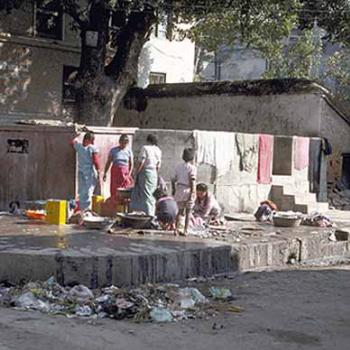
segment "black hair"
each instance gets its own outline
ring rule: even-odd
[[[156,146],[158,145],[158,141],[157,137],[153,134],[149,134],[147,137],[147,139],[146,139],[148,143],[150,143],[152,145],[156,145]]]
[[[154,191],[153,195],[157,200],[163,197],[167,196],[167,192],[166,191],[161,189],[162,188],[158,188]]]
[[[129,138],[127,134],[121,134],[121,136],[119,138],[119,142],[128,141],[129,141]]]
[[[204,183],[200,183],[196,185],[196,191],[201,192],[208,192],[208,186]]]
[[[95,134],[91,131],[87,131],[89,132],[86,132],[83,138],[83,141],[93,141],[95,138]]]
[[[186,163],[194,160],[194,150],[191,148],[185,148],[183,152],[183,154],[182,158]]]

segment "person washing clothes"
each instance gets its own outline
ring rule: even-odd
[[[194,216],[198,216],[204,221],[208,223],[219,223],[221,212],[221,208],[214,195],[208,191],[208,186],[203,183],[199,183],[196,187],[196,198],[193,211],[194,211]]]
[[[107,175],[112,163],[111,173],[110,190],[111,198],[117,201],[118,195],[118,188],[130,188],[133,184],[132,176],[133,166],[133,155],[132,151],[129,147],[129,140],[128,135],[122,134],[119,139],[119,145],[116,147],[114,147],[110,150],[107,162],[104,170],[103,181],[106,181]]]
[[[197,170],[196,166],[193,164],[194,158],[194,153],[193,149],[189,148],[185,148],[183,152],[183,157],[184,162],[178,165],[175,169],[175,173],[172,179],[172,187],[174,196],[178,206],[179,211],[176,220],[176,235],[178,231],[180,215],[185,215],[185,223],[183,235],[187,235],[191,213],[194,204],[195,198],[195,194]]]
[[[100,169],[98,151],[97,147],[94,145],[95,137],[93,132],[86,132],[83,138],[82,143],[79,143],[77,139],[78,137],[73,140],[72,144],[77,154],[78,166],[78,186],[79,206],[81,211],[83,212],[91,209],[92,197],[96,186],[99,179]]]
[[[147,144],[141,147],[139,158],[139,161],[136,167],[135,181],[135,185],[132,192],[130,206],[132,211],[141,211],[148,215],[155,216],[155,199],[153,195],[155,190],[157,189],[158,178],[158,174],[161,164],[162,153],[158,145],[158,141],[156,136],[150,133],[147,137]]]
[[[154,192],[154,196],[156,199],[156,215],[159,223],[163,230],[171,231],[176,229],[175,222],[176,224],[176,218],[178,213],[178,209],[177,204],[173,197],[168,195],[165,191],[159,188]]]

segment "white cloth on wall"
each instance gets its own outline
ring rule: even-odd
[[[240,156],[240,171],[246,171],[251,173],[257,170],[258,164],[259,137],[259,135],[255,134],[244,134],[240,133],[236,135],[236,140],[238,153]]]
[[[223,176],[232,169],[234,161],[237,151],[236,147],[235,134],[231,132],[219,132],[195,130],[193,134],[195,142],[196,156],[196,164],[207,164],[216,168],[216,178]]]

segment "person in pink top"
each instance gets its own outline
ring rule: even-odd
[[[208,186],[203,183],[199,183],[196,187],[196,200],[194,206],[194,216],[199,216],[204,221],[208,223],[219,223],[221,212],[221,208],[214,195],[208,191]]]
[[[183,234],[187,235],[190,218],[192,209],[194,204],[196,192],[196,183],[197,169],[195,165],[193,164],[194,160],[194,153],[193,149],[189,148],[185,148],[183,152],[183,157],[184,162],[177,165],[175,169],[175,173],[172,179],[172,186],[174,198],[177,203],[179,211],[177,217],[176,224],[177,230],[178,227],[180,215],[185,215],[185,225]]]

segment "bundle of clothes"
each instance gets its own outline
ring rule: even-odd
[[[308,215],[303,214],[299,213],[293,213],[301,218],[301,225],[311,226],[318,227],[333,227],[334,225],[331,219],[327,216],[321,213],[317,212],[313,212]],[[277,213],[278,209],[276,204],[269,200],[261,202],[258,208],[254,214],[256,221],[263,222],[273,222],[273,216]]]

